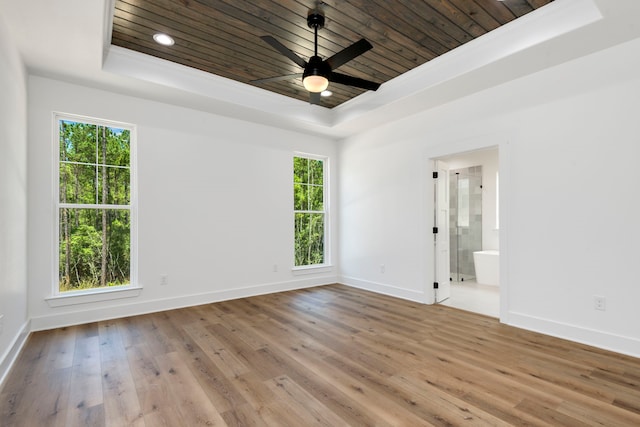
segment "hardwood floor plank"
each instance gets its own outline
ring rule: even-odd
[[[301,417],[290,408],[289,404],[285,401],[275,401],[268,405],[260,408],[258,412],[261,418],[265,421],[268,426],[275,427],[296,427],[305,426],[307,422],[307,418]]]
[[[340,285],[332,285],[260,296],[34,333],[30,337],[0,392],[0,425],[4,427],[61,426],[193,426],[198,425],[241,426],[399,426],[504,425],[527,426],[640,426],[640,359],[503,325],[491,318],[441,306],[428,306]]]
[[[43,372],[50,372],[51,370],[60,369],[71,368],[73,364],[74,353],[75,349],[76,332],[76,328],[60,328],[51,332],[50,340],[51,344],[49,348],[46,365],[43,365]]]
[[[126,351],[123,344],[115,321],[108,321],[100,324],[99,329],[104,405],[105,417],[112,423],[123,426],[145,426],[144,417],[141,410],[135,385],[131,372]]]
[[[30,362],[28,367],[18,368],[12,374],[5,385],[5,390],[15,390],[8,394],[4,392],[0,394],[0,425],[7,426],[28,426],[37,425],[64,426],[66,421],[71,371],[71,363],[73,359],[75,347],[75,333],[74,328],[57,329],[53,334],[42,332],[33,334],[28,341],[30,345],[26,347],[21,356],[27,358]],[[19,388],[12,386],[12,380]],[[30,397],[37,395],[37,399]]]
[[[299,385],[286,375],[268,381],[268,386],[274,393],[277,400],[287,402],[290,409],[298,415],[304,422],[306,426],[336,426],[344,423],[341,418],[326,407],[312,395],[306,391],[305,387]]]
[[[243,404],[229,411],[222,413],[222,416],[226,423],[230,427],[267,427],[268,425],[253,407],[247,404]]]
[[[147,338],[143,333],[143,329],[142,324],[150,317],[140,316],[132,317],[118,319],[117,324],[123,346],[126,348],[142,343],[146,342]]]
[[[199,324],[197,325],[188,325],[184,329],[199,346],[221,370],[227,373],[226,375],[234,377],[241,375],[250,371],[250,367],[246,365],[246,361],[238,357],[231,351],[227,350],[225,343],[217,337],[225,334],[225,328],[217,324],[204,326]]]
[[[67,425],[104,425],[104,417],[100,349],[99,338],[97,334],[97,324],[90,327],[79,327],[71,376],[69,406],[67,421]]]
[[[276,401],[276,397],[272,391],[267,386],[261,377],[254,372],[251,372],[231,379],[236,389],[244,398],[247,402],[247,404],[237,406],[246,410],[247,407],[251,407],[255,411],[257,416],[260,408],[268,406]]]
[[[91,407],[84,407],[80,410],[72,412],[65,425],[69,427],[99,427],[108,426],[105,422],[105,417],[103,404],[99,404]]]
[[[515,388],[509,379],[504,379],[496,375],[488,376],[480,369],[467,368],[463,369],[450,368],[444,369],[435,362],[425,363],[422,369],[410,372],[411,378],[421,384],[427,384],[440,390],[449,395],[455,396],[470,405],[478,408],[498,418],[514,425],[545,425],[542,422],[514,408],[526,394]]]
[[[171,382],[164,378],[169,373],[163,373],[155,360],[154,355],[144,342],[137,345],[131,346],[126,349],[130,368],[142,414],[146,425],[150,427],[161,426],[177,426],[181,425],[176,403],[171,392]]]
[[[39,375],[37,381],[27,386],[26,395],[38,395],[37,399],[24,400],[17,410],[14,417],[5,424],[0,423],[3,426],[66,426],[67,413],[68,409],[69,388],[71,373],[71,368],[63,368]]]
[[[284,348],[277,345],[273,345],[258,351],[260,359],[273,367],[271,372],[279,371],[280,373],[269,378],[287,375],[300,384],[304,384],[306,391],[312,395],[344,420],[347,425],[377,425],[376,420],[370,416],[370,411],[364,406],[349,400],[345,394],[340,392],[327,378],[315,375],[303,363],[308,361],[298,361],[287,353]]]
[[[144,416],[139,405],[138,397],[135,386],[126,362],[121,360],[103,361],[103,380],[104,408],[105,416],[113,425],[128,426],[136,426],[141,427],[145,426]]]
[[[546,423],[553,426],[557,425],[568,426],[583,427],[584,423],[580,420],[569,415],[564,414],[558,410],[557,406],[546,405],[539,402],[535,402],[528,399],[525,399],[516,406],[517,409],[537,418]]]
[[[410,401],[412,411],[424,418],[429,417],[440,425],[459,425],[465,423],[476,425],[509,426],[509,423],[496,417],[480,408],[469,405],[466,401],[423,382],[417,381],[413,375],[396,375],[390,379],[390,384],[394,385],[400,390],[412,397]]]
[[[181,359],[186,363],[194,377],[198,383],[200,388],[219,412],[225,412],[236,406],[246,403],[243,397],[235,388],[225,373],[213,360],[216,356],[208,353],[202,349],[198,343],[194,340],[184,331],[182,345],[175,354],[179,354]],[[188,324],[185,328],[191,327]]]
[[[191,372],[187,364],[183,361],[183,357],[177,352],[155,356],[155,358],[162,372],[170,374],[168,380],[171,384],[170,390],[173,398],[177,403],[177,411],[179,412],[182,425],[193,426],[201,425],[216,426],[222,426],[226,425],[224,420],[214,406]]]
[[[248,319],[234,315],[226,315],[224,318],[225,322],[222,324],[229,332],[233,334],[233,338],[231,342],[234,347],[238,347],[242,351],[256,351],[266,347],[268,345],[265,337],[258,334],[253,326],[263,322],[254,318]]]
[[[13,426],[22,425],[20,424],[28,413],[27,407],[29,408],[33,394],[37,394],[38,386],[38,372],[42,372],[41,366],[47,363],[47,357],[52,341],[50,335],[45,332],[37,332],[30,335],[20,355],[20,360],[24,363],[16,363],[14,368],[6,380],[3,388],[0,394],[0,425]]]
[[[412,414],[407,412],[403,408],[391,401],[382,393],[376,391],[355,377],[342,371],[326,361],[329,356],[340,357],[333,349],[318,346],[313,343],[305,343],[301,345],[291,345],[288,351],[292,357],[299,356],[304,363],[306,368],[316,376],[324,379],[356,405],[354,413],[368,414],[368,419],[361,425],[368,425],[372,422],[379,426],[387,425],[391,426],[396,425],[417,426],[429,424]],[[361,400],[367,403],[361,406]],[[374,369],[373,374],[380,373]]]
[[[592,406],[590,411],[585,411],[583,405],[579,405],[574,402],[564,401],[557,408],[558,411],[573,418],[577,419],[585,425],[602,426],[624,426],[637,424],[638,418],[632,415],[627,411],[623,409],[617,410],[605,404]]]

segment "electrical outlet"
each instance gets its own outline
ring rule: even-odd
[[[275,272],[278,272],[278,265],[276,264],[274,264],[272,269],[274,273]]]
[[[606,298],[602,296],[594,296],[594,307],[596,310],[605,311],[606,309]]]
[[[160,276],[160,284],[161,286],[165,286],[168,285],[168,275],[165,274]]]
[[[381,264],[380,267],[380,271],[381,273],[385,273],[386,269],[385,264]]]

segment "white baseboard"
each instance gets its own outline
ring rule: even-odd
[[[0,360],[0,388],[10,369],[25,343],[30,332],[143,314],[192,306],[234,299],[307,288],[336,283],[425,304],[426,294],[389,285],[350,277],[324,276],[286,282],[273,283],[219,291],[126,304],[115,305],[93,309],[35,317],[25,323],[9,348]],[[640,357],[640,340],[573,325],[562,323],[514,312],[509,312],[507,324],[517,327],[564,339],[581,343],[635,357]]]
[[[601,331],[564,323],[557,322],[528,315],[520,313],[509,312],[508,321],[509,325],[552,336],[627,355],[640,358],[640,340],[635,338],[617,335]]]
[[[31,329],[30,324],[30,320],[27,320],[15,337],[12,343],[2,356],[0,359],[0,391],[4,383],[10,371],[10,370],[27,340]]]
[[[78,311],[35,317],[31,318],[31,331],[45,330],[87,323],[175,309],[229,300],[311,287],[336,283],[338,279],[337,276],[323,276],[283,282],[257,285],[248,287],[166,298],[140,302],[123,303],[124,300],[118,300],[118,303],[96,309],[94,308]]]
[[[419,292],[396,287],[391,285],[368,281],[346,276],[340,276],[340,283],[353,287],[378,293],[390,296],[408,300],[420,303],[426,303],[427,297],[423,292]]]

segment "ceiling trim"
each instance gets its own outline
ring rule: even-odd
[[[104,64],[110,48],[113,29],[113,22],[115,7],[115,0],[105,0],[104,9],[105,16],[103,28],[103,44],[102,59],[102,66],[104,69]]]
[[[108,45],[103,66],[104,71],[153,83],[205,97],[214,102],[230,103],[246,111],[245,117],[250,120],[255,114],[263,117],[257,121],[264,122],[267,117],[277,118],[278,122],[294,120],[296,128],[305,127],[316,128],[317,132],[346,137],[371,116],[379,116],[375,123],[397,118],[392,116],[403,114],[402,104],[411,103],[413,99],[424,96],[430,91],[481,68],[556,38],[602,19],[602,15],[593,0],[557,0],[463,45],[385,83],[375,92],[367,92],[332,109],[327,109],[281,95],[256,87],[120,47]],[[107,0],[106,28],[110,29],[113,0]],[[479,91],[497,83],[479,82]],[[519,76],[503,76],[503,83]],[[451,91],[451,97],[459,97],[456,91]],[[439,99],[439,103],[453,100]]]
[[[557,0],[541,8],[533,11],[463,45],[425,63],[393,79],[382,86],[386,90],[374,94],[385,104],[393,102],[405,97],[414,95],[420,91],[425,90],[511,56],[580,28],[601,20],[603,16],[592,0]],[[335,110],[349,110],[349,101],[333,109]],[[360,96],[353,101],[359,101]],[[337,120],[334,125],[341,121]]]
[[[110,46],[103,66],[103,70],[114,74],[126,76],[190,93],[216,101],[233,104],[247,109],[247,113],[258,112],[279,116],[321,127],[331,127],[333,122],[331,110],[299,100],[294,99],[246,84],[148,55],[117,46]]]
[[[465,90],[461,92],[452,88],[458,81],[468,77],[475,72],[567,34],[595,23],[605,18],[593,0],[557,0],[541,8],[527,14],[403,74],[382,85],[377,92],[364,94],[332,109],[336,114],[332,125],[337,128],[344,126],[356,129],[357,123],[366,115],[377,115],[377,122],[383,118],[389,122],[406,116],[407,106],[412,105],[411,110],[416,113],[451,101],[465,95],[492,87],[523,76],[522,71],[516,67],[501,70],[499,79],[491,78],[482,80],[479,76],[473,81],[474,85],[473,91]],[[555,64],[541,62],[538,68],[531,67],[526,72],[530,74]],[[449,86],[449,90],[439,90]]]

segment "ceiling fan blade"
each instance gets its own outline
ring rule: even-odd
[[[350,86],[352,86],[368,90],[376,91],[381,85],[381,84],[359,78],[338,73],[332,72],[329,77],[329,81]]]
[[[297,74],[293,74],[278,76],[268,78],[258,79],[250,81],[250,83],[259,83],[257,84],[286,80],[298,78],[301,78],[303,75],[303,73],[295,73]]]
[[[320,93],[312,92],[310,92],[310,104],[315,105],[320,105],[321,96]]]
[[[287,57],[295,63],[304,69],[307,65],[307,62],[294,53],[273,37],[268,35],[266,36],[261,36],[262,41],[263,40],[283,55]]]
[[[367,40],[362,39],[325,60],[333,70],[348,62],[353,59],[369,50],[373,47]]]

